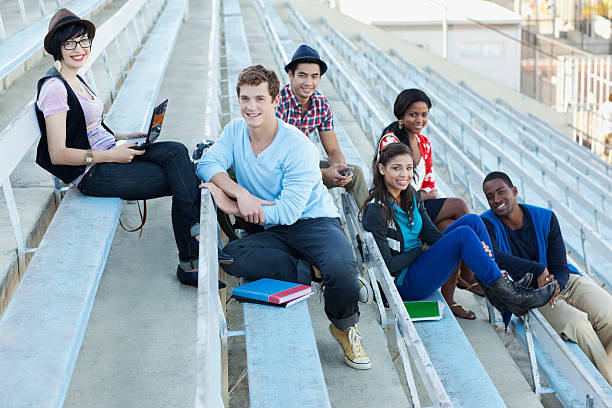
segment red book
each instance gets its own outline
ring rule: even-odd
[[[279,292],[273,295],[269,296],[269,302],[279,304],[287,302],[310,293],[313,289],[309,286],[301,284],[301,285]]]

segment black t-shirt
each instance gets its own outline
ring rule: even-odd
[[[515,280],[522,278],[528,272],[533,274],[536,279],[546,267],[539,262],[537,238],[531,215],[525,207],[519,206],[523,212],[524,224],[522,228],[513,230],[503,225],[508,238],[511,254],[505,253],[500,251],[495,235],[495,229],[491,223],[483,218],[484,223],[490,235],[497,264],[502,270],[506,270]],[[561,291],[565,288],[570,272],[568,268],[565,248],[558,221],[554,213],[552,213],[546,258],[548,265],[548,270],[559,283]],[[531,286],[538,287],[535,279]]]

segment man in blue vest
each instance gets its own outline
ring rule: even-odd
[[[612,384],[612,296],[588,278],[581,276],[575,268],[567,263],[565,247],[557,218],[552,210],[525,204],[518,204],[517,199],[518,190],[504,172],[492,172],[485,177],[483,187],[490,209],[481,215],[492,241],[495,258],[500,268],[507,271],[514,280],[521,279],[527,272],[533,275],[531,287],[541,287],[553,281],[558,285],[558,291],[549,304],[538,309],[555,330],[562,337],[578,344],[608,382]]]

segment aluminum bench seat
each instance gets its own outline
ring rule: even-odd
[[[442,320],[432,321],[416,321],[414,325],[444,386],[452,402],[454,407],[505,407],[505,404],[450,309],[446,305]],[[439,289],[426,300],[444,301]]]
[[[527,331],[521,318],[513,317],[510,324],[513,333],[525,351],[529,354],[529,343],[526,333],[532,334],[534,356],[537,363],[538,374],[535,375],[535,381],[539,382],[538,376],[541,375],[550,387],[542,389],[542,393],[554,392],[557,398],[565,408],[573,407],[588,406],[587,399],[592,399],[595,407],[612,407],[612,388],[595,367],[576,343],[561,339],[547,323],[539,312],[531,312],[529,316],[531,329]],[[539,383],[535,393],[540,392]]]
[[[249,381],[250,408],[284,407],[307,408],[331,407],[308,309],[307,302],[303,301],[288,308],[281,308],[247,303],[243,305]]]

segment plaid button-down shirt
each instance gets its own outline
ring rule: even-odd
[[[330,131],[334,129],[333,122],[333,113],[327,100],[322,94],[317,91],[311,96],[308,109],[304,114],[302,111],[302,106],[293,92],[289,83],[281,89],[279,95],[281,99],[276,111],[276,116],[288,123],[295,126],[308,136],[316,129],[320,132],[323,131]]]

